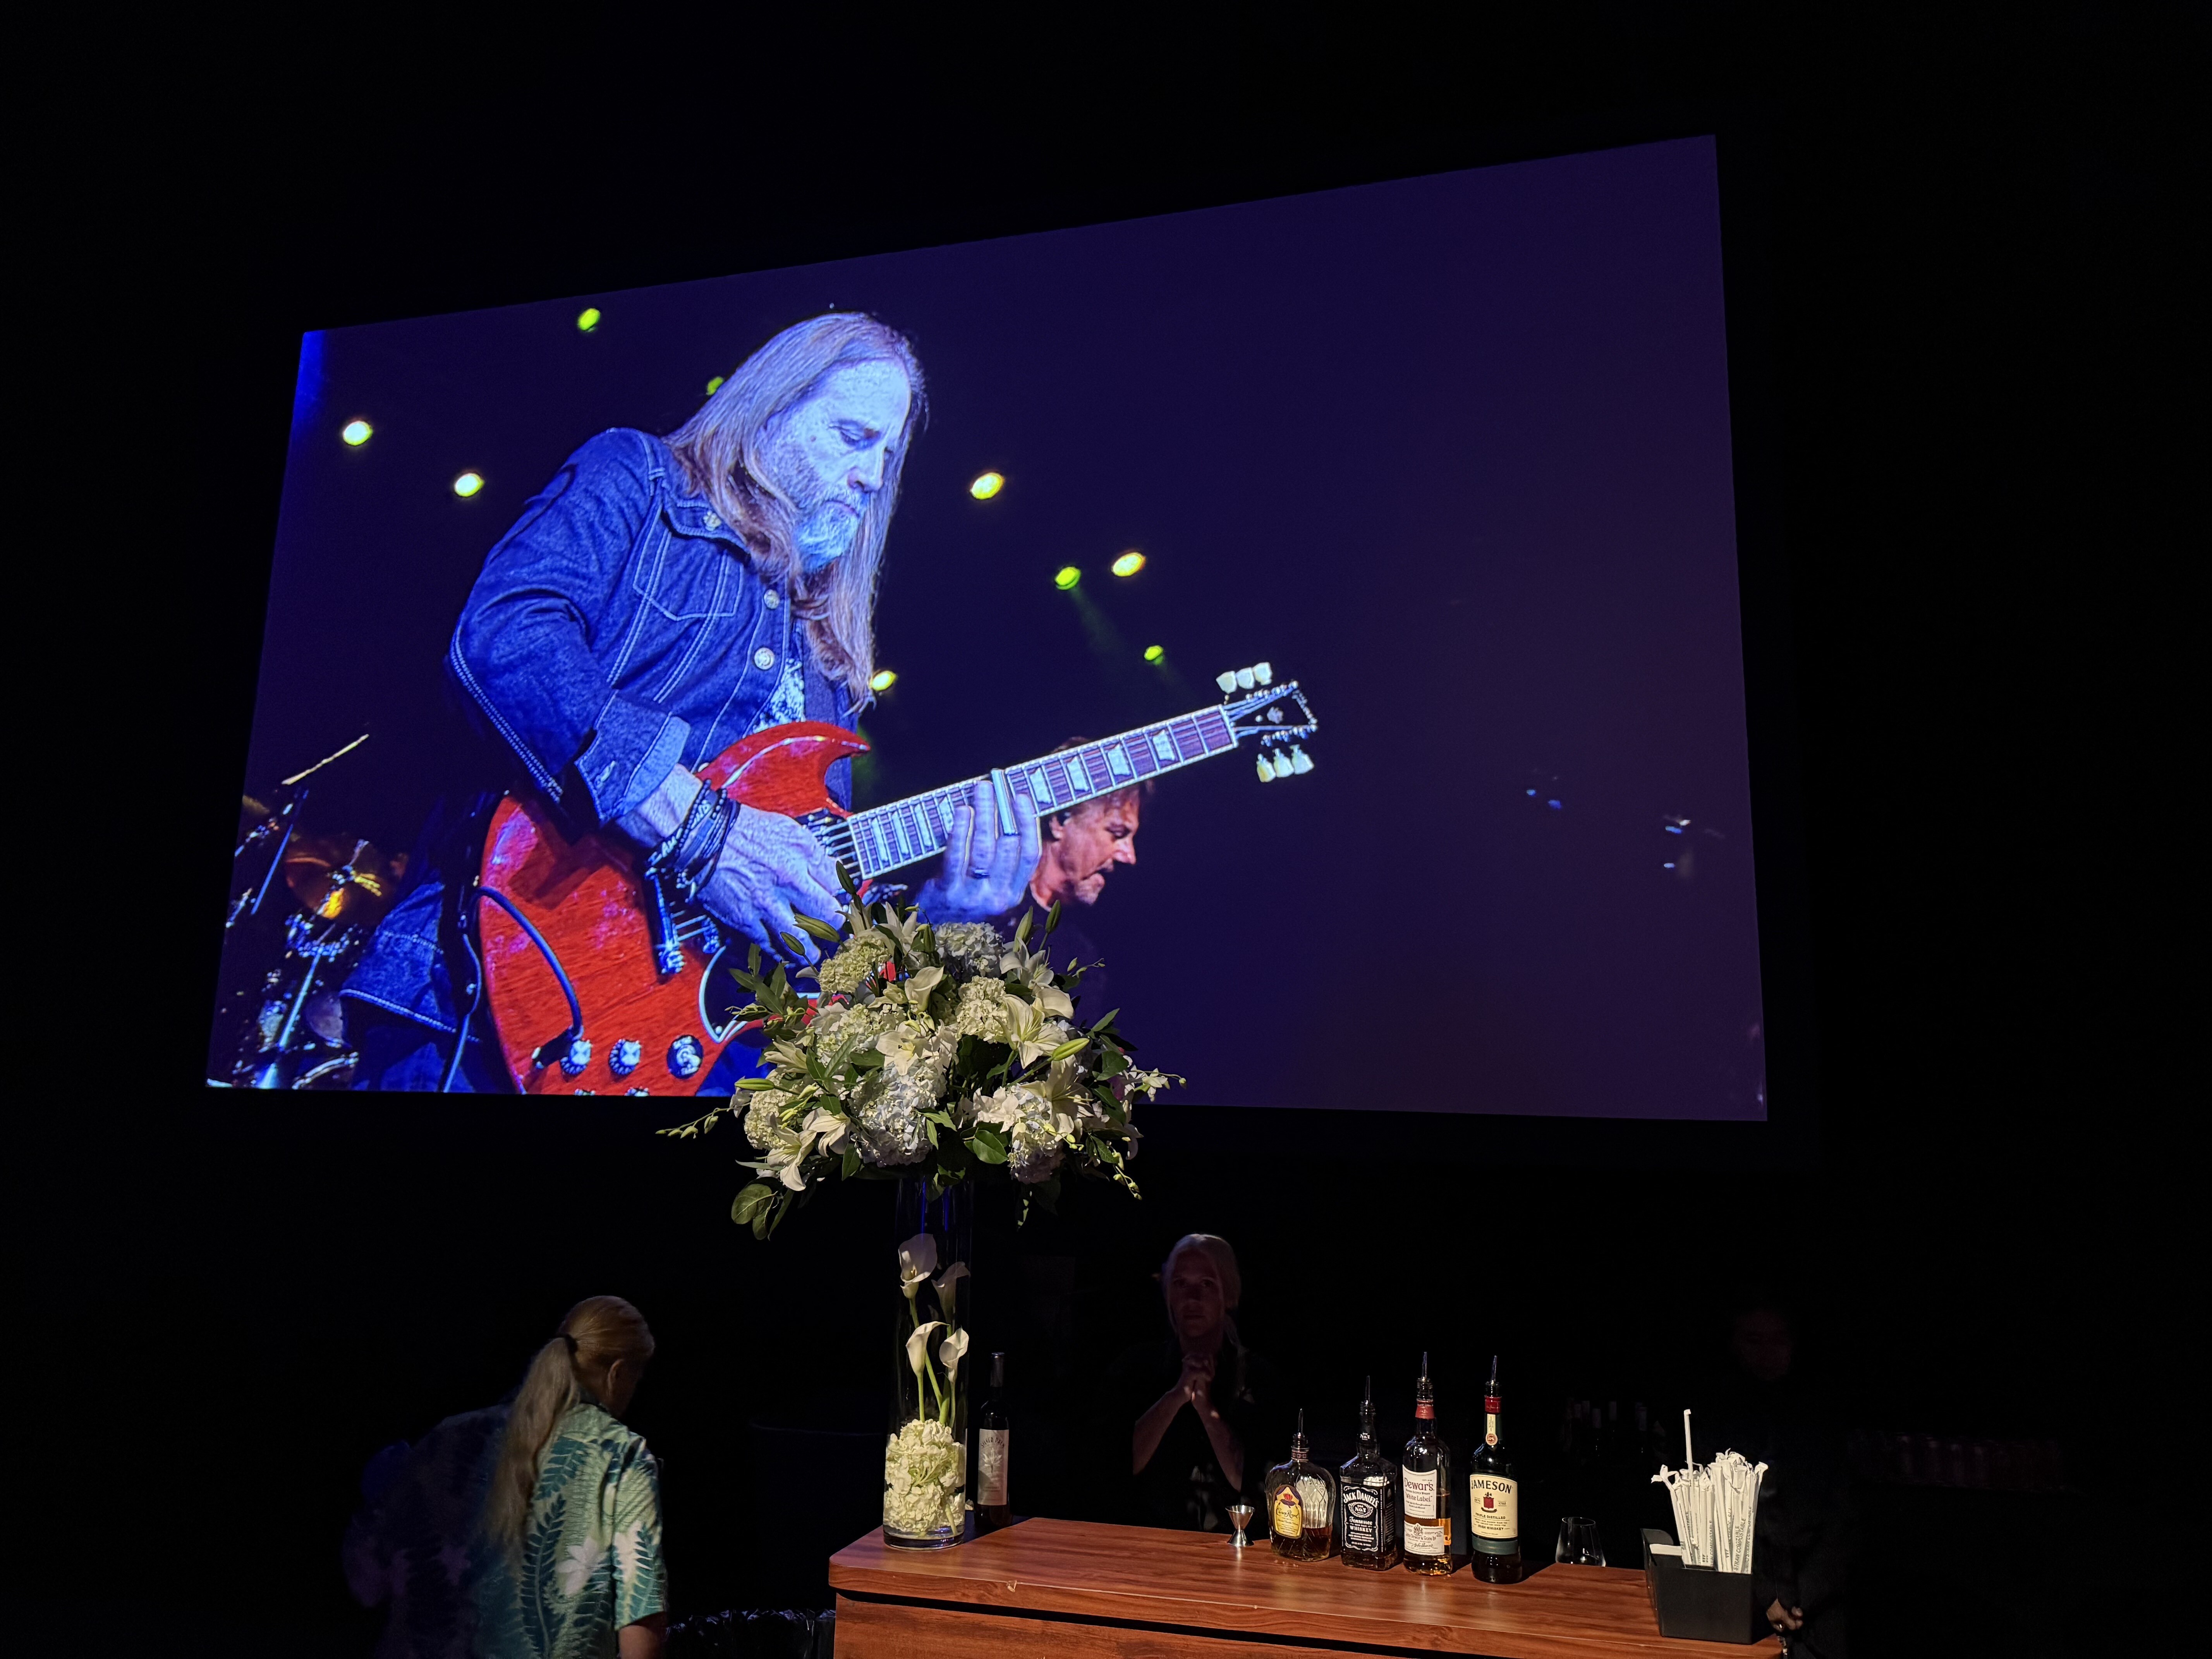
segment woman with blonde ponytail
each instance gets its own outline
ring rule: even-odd
[[[656,1659],[662,1649],[665,1608],[657,1465],[643,1441],[621,1422],[655,1348],[642,1315],[622,1297],[600,1296],[577,1303],[532,1358],[520,1385],[505,1405],[445,1420],[413,1452],[387,1492],[357,1522],[347,1549],[349,1574],[362,1601],[392,1604],[377,1659]]]

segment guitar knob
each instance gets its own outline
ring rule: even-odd
[[[1216,677],[1216,683],[1224,694],[1231,693],[1237,689],[1237,677],[1234,671],[1223,672]]]
[[[651,1091],[641,1087],[631,1087],[624,1091],[626,1096],[634,1097],[649,1097]]]
[[[587,1038],[579,1036],[570,1041],[560,1061],[561,1069],[565,1075],[572,1079],[581,1075],[589,1066],[592,1052],[592,1045]]]
[[[1291,752],[1292,772],[1300,775],[1309,773],[1313,769],[1315,763],[1306,755],[1302,747],[1294,745]]]
[[[1264,783],[1272,782],[1276,775],[1267,756],[1263,754],[1257,757],[1256,768],[1259,780]]]
[[[703,1062],[703,1051],[697,1039],[689,1034],[679,1036],[671,1046],[668,1055],[668,1066],[671,1072],[678,1079],[687,1079],[697,1073]]]
[[[609,1056],[609,1069],[617,1078],[627,1076],[636,1069],[642,1061],[642,1044],[636,1039],[621,1039],[611,1046]]]
[[[1255,671],[1249,667],[1237,672],[1235,678],[1237,685],[1241,689],[1248,690],[1253,689],[1255,684]]]
[[[1253,665],[1252,672],[1257,684],[1262,687],[1271,684],[1273,677],[1271,664],[1262,661]]]
[[[1292,774],[1293,767],[1291,761],[1288,757],[1279,751],[1271,757],[1274,776],[1278,778],[1287,777]]]

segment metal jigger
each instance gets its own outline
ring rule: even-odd
[[[1227,1513],[1236,1529],[1231,1540],[1232,1547],[1241,1551],[1248,1546],[1245,1530],[1255,1510],[1250,1504],[1238,1503],[1228,1507]]]

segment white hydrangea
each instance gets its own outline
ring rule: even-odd
[[[744,1115],[744,1127],[747,1139],[756,1149],[765,1152],[792,1139],[792,1132],[783,1125],[781,1114],[793,1097],[779,1090],[763,1090],[753,1093]]]
[[[999,1128],[1008,1137],[1008,1168],[1018,1182],[1034,1183],[1048,1179],[1059,1166],[1066,1149],[1066,1137],[1074,1131],[1074,1121],[1039,1090],[1016,1084],[975,1098],[971,1107],[975,1121]]]
[[[995,975],[1006,943],[995,928],[988,922],[947,923],[933,929],[939,956],[944,966],[955,979],[963,981],[977,975]]]
[[[887,1067],[867,1077],[850,1099],[859,1153],[868,1164],[879,1167],[896,1167],[920,1162],[931,1149],[921,1113],[936,1105],[937,1091],[912,1073],[899,1073]]]
[[[987,1042],[1006,1042],[1013,1022],[1003,984],[995,979],[978,978],[960,987],[959,1000],[945,1025],[957,1037],[973,1035]]]
[[[891,955],[892,945],[879,933],[869,931],[848,940],[833,955],[817,965],[815,975],[823,996],[850,995],[869,982]]]
[[[927,1537],[945,1529],[959,1532],[964,1521],[964,1449],[954,1437],[950,1427],[930,1418],[907,1422],[887,1443],[884,1522],[887,1529],[911,1537]]]

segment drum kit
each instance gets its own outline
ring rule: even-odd
[[[331,1090],[350,1087],[358,1057],[348,1043],[338,992],[377,923],[397,896],[408,855],[387,856],[366,840],[351,835],[311,833],[303,825],[307,778],[366,741],[366,736],[270,791],[273,801],[245,796],[234,861],[236,884],[226,919],[225,964],[212,1068],[228,1073],[207,1079],[217,1087]]]

